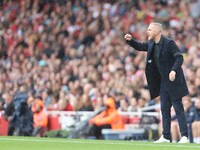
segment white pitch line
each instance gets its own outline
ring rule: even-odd
[[[145,146],[143,145],[148,146],[156,146],[161,147],[165,146],[170,147],[178,147],[193,148],[200,148],[200,146],[189,146],[180,144],[174,145],[176,144],[170,145],[165,145],[153,144],[153,143],[151,144],[147,143],[143,144],[145,143],[142,144],[134,143],[134,141],[130,141],[130,143],[126,142],[127,143],[107,142],[101,142],[89,141],[85,140],[84,142],[82,141],[75,141],[71,140],[61,141],[50,140],[34,139],[20,139],[4,138],[0,138],[0,140],[4,140],[17,141],[30,141],[45,142],[49,142],[64,143],[81,143],[85,144],[83,143],[88,144],[100,144],[115,145],[128,145]]]

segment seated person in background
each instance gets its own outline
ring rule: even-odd
[[[89,122],[90,125],[94,125],[93,126],[91,130],[91,134],[92,134],[98,139],[102,138],[101,137],[101,130],[106,128],[117,129],[124,129],[124,125],[119,114],[118,113],[117,109],[115,107],[115,102],[113,98],[111,97],[109,97],[104,103],[105,110],[98,115],[91,119]]]
[[[58,103],[59,97],[59,93],[54,93],[52,96],[52,103],[47,107],[47,111],[57,111],[58,109]]]
[[[191,131],[191,124],[193,120],[193,114],[195,107],[193,106],[193,102],[191,101],[191,97],[187,96],[186,96],[184,97],[183,97],[182,101],[185,113],[187,124],[188,122],[189,127],[189,131],[190,140],[191,142],[192,140],[192,136],[191,137],[190,135],[192,135]],[[181,134],[180,132],[178,123],[176,115],[175,115],[170,119],[172,120],[176,120],[172,122],[171,125],[171,129],[172,143],[177,143],[178,138],[179,136],[179,140],[181,138]]]
[[[137,104],[137,99],[134,97],[130,99],[130,104],[127,109],[128,112],[136,112],[137,110],[137,106],[138,102]]]
[[[67,99],[63,98],[64,99],[59,99],[58,104],[58,110],[61,111],[73,111],[73,109],[71,105]]]
[[[93,111],[92,101],[91,100],[89,95],[85,94],[83,94],[80,98],[80,102],[82,105],[82,106],[79,111]]]
[[[103,98],[100,96],[99,95],[96,99],[96,103],[93,103],[93,107],[95,112],[98,112],[103,105]]]
[[[119,106],[118,111],[122,111],[127,112],[128,106],[128,104],[126,100],[125,99],[121,99],[120,102],[120,108]]]
[[[142,97],[141,96],[138,100],[137,111],[144,107],[145,107],[146,103],[146,99]]]
[[[44,109],[44,104],[42,100],[37,100],[34,105],[35,105],[35,111],[33,116],[34,128],[32,134],[32,136],[40,136],[38,137],[42,136],[42,135],[46,130],[46,129],[48,122],[48,115],[44,112],[43,107]]]
[[[193,143],[197,143],[200,144],[200,97],[197,97],[195,100],[195,105],[194,118],[194,122],[192,124],[193,141]]]

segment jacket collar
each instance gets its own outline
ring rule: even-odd
[[[150,46],[149,44],[150,47],[147,55],[147,61],[148,61],[154,46],[155,42],[152,40],[148,41],[150,42]],[[159,57],[163,46],[165,37],[162,35],[161,36],[161,41],[160,39],[158,46],[159,44]]]

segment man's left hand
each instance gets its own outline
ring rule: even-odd
[[[169,79],[170,81],[174,81],[175,80],[176,72],[172,70],[169,75]]]

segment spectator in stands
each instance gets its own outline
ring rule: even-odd
[[[117,110],[120,106],[120,101],[124,96],[122,92],[114,91],[113,94],[114,94],[113,97],[115,101],[116,108]]]
[[[46,113],[44,112],[43,107],[44,109],[44,104],[42,100],[37,100],[35,103],[35,111],[33,116],[33,120],[34,124],[33,126],[34,128],[32,134],[32,136],[43,136],[43,134],[46,130],[48,121],[48,117]]]
[[[161,24],[162,24],[163,27],[168,27],[168,23],[170,18],[169,19],[169,14],[167,8],[166,9],[167,3],[168,2],[160,0],[156,2],[156,6],[157,12],[155,17],[155,21]]]
[[[118,111],[123,111],[127,112],[128,106],[128,104],[126,100],[125,99],[121,99],[120,102],[120,108],[119,106]]]
[[[142,97],[140,97],[137,102],[138,103],[137,107],[137,111],[144,107],[145,107],[146,101],[146,99]]]
[[[52,100],[52,90],[51,89],[47,89],[43,91],[42,94],[42,99],[44,103],[45,107],[47,107],[51,104]]]
[[[132,89],[133,88],[128,87],[130,88],[127,88],[125,96],[125,98],[128,102],[130,105],[130,99],[134,97],[138,98],[136,97],[138,97],[138,92],[137,91]]]
[[[200,98],[198,97],[196,98],[195,99],[195,105],[194,118],[194,122],[192,124],[193,141],[195,143],[196,143],[200,144],[200,133],[199,135],[200,131],[199,133],[200,119]]]
[[[200,5],[200,1],[198,0],[192,0],[190,4],[190,8],[189,6],[191,12],[191,16],[194,18],[198,18],[200,15],[200,10],[199,9]]]
[[[73,111],[73,109],[71,105],[68,100],[64,98],[65,99],[59,99],[58,104],[58,110],[61,111]]]
[[[84,94],[80,97],[80,102],[82,105],[82,106],[79,111],[93,111],[93,108],[92,103],[89,96],[90,95]]]
[[[52,102],[47,108],[48,111],[54,111],[58,110],[58,106],[59,94],[58,93],[54,93],[52,96]]]
[[[127,109],[128,112],[136,112],[137,111],[137,107],[138,103],[137,104],[137,99],[133,97],[133,98],[130,99],[130,104]]]
[[[89,122],[90,125],[93,125],[92,132],[94,136],[96,136],[97,139],[101,138],[101,129],[107,128],[118,129],[123,129],[124,127],[124,125],[115,107],[115,102],[113,98],[111,97],[109,97],[104,103],[105,110],[98,115],[91,119]]]
[[[96,112],[100,111],[99,110],[103,105],[103,98],[99,96],[99,97],[96,98],[96,104],[94,106],[94,111]]]

